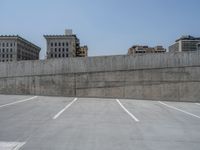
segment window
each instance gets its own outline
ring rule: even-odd
[[[66,54],[66,57],[68,57],[68,54]]]
[[[11,47],[10,52],[12,52],[12,48]]]
[[[68,46],[68,42],[67,41],[66,46]]]
[[[10,54],[10,58],[12,58],[12,54]]]
[[[51,54],[51,58],[53,58],[53,54]]]
[[[60,41],[58,45],[61,46],[61,45]]]
[[[6,44],[7,48],[9,45],[7,42]]]
[[[197,49],[200,50],[200,43],[198,44],[197,45]]]
[[[5,43],[4,44],[3,42],[2,47],[5,47]]]
[[[59,54],[59,59],[61,56],[61,54]]]
[[[55,54],[55,58],[57,58],[57,54]]]
[[[63,50],[62,48],[63,52],[65,51],[64,47]]]
[[[57,43],[55,43],[55,46],[57,46]]]
[[[62,43],[62,47],[63,46],[66,44]]]
[[[55,48],[55,52],[57,52],[57,48]]]
[[[66,52],[68,52],[68,48],[66,48]]]
[[[52,48],[53,47],[53,43],[51,43]]]
[[[10,43],[10,47],[12,47],[12,43]]]
[[[59,49],[59,53],[61,51],[60,47]]]

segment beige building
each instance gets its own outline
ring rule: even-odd
[[[16,61],[25,60],[37,60],[39,59],[40,47],[37,46],[23,38],[17,35],[15,36],[16,35],[2,36],[4,35],[0,36],[0,62]]]
[[[88,55],[88,48],[85,44],[84,46],[81,46],[80,49],[77,50],[76,55],[78,57],[87,57]]]
[[[132,46],[130,49],[129,47],[128,54],[128,55],[132,55],[142,53],[162,53],[166,52],[166,49],[161,46],[152,47],[137,45]]]
[[[200,50],[200,38],[193,37],[189,35],[190,36],[182,36],[181,38],[177,39],[173,45],[169,46],[169,52],[175,52],[190,51],[195,51]]]
[[[45,38],[47,42],[47,59],[56,58],[61,58],[74,57],[79,57],[79,55],[77,56],[77,54],[79,54],[82,56],[82,50],[80,53],[79,51],[83,49],[80,46],[80,42],[76,35],[72,33],[72,30],[68,30],[70,29],[66,30],[65,31],[65,35],[44,35]]]

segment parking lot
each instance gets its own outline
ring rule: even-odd
[[[171,149],[176,150],[200,150],[200,104],[196,103],[172,102],[138,100],[87,98],[50,97],[38,96],[0,95],[0,150],[71,150],[157,150],[167,150]]]

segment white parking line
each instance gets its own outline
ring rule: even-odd
[[[75,99],[71,102],[64,108],[53,117],[53,119],[57,119],[61,114],[73,104],[78,98],[73,98]]]
[[[14,102],[2,105],[0,105],[0,108],[5,107],[12,105],[13,105],[24,102],[32,100],[38,97],[39,96],[36,96],[26,99]]]
[[[26,144],[25,142],[0,142],[0,150],[19,150],[22,146]]]
[[[125,112],[130,116],[131,116],[131,117],[134,121],[139,122],[139,121],[133,114],[128,111],[118,99],[116,99],[116,100]]]
[[[200,106],[200,103],[197,103],[195,104]]]
[[[165,105],[165,106],[170,108],[184,113],[197,118],[200,119],[200,116],[198,116],[189,112],[182,110],[173,106],[167,104],[163,102],[159,101],[160,104]]]

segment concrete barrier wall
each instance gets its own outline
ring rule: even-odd
[[[79,58],[59,59],[35,61],[28,61],[4,63],[0,63],[0,93],[7,94],[23,94],[42,95],[65,96],[92,97],[128,98],[161,100],[190,101],[200,102],[200,52],[188,52],[185,53],[148,54],[133,56],[113,56],[99,57]]]

